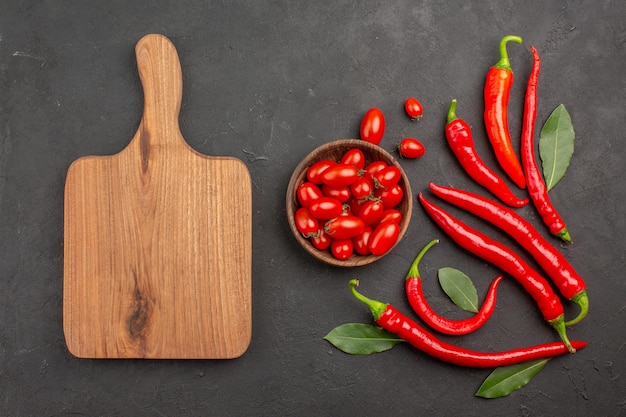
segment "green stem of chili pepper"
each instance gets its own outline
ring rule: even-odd
[[[519,36],[511,35],[507,35],[502,38],[500,42],[499,48],[500,58],[498,62],[493,67],[511,70],[511,68],[507,50],[507,44],[510,42],[514,42],[520,44],[522,43],[522,38]]]
[[[364,296],[355,290],[359,280],[354,279],[349,282],[350,290],[356,299],[368,306],[377,324],[382,328],[396,335],[421,351],[435,358],[452,364],[469,367],[490,368],[515,364],[550,357],[567,353],[568,349],[561,343],[551,343],[499,352],[481,352],[462,348],[440,340],[391,305]],[[573,349],[581,349],[587,345],[584,341],[572,341]]]

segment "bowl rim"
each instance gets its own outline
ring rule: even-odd
[[[338,139],[323,144],[313,149],[301,160],[293,171],[288,184],[286,196],[286,212],[291,231],[295,238],[306,251],[315,258],[328,264],[343,267],[351,267],[368,265],[388,255],[403,238],[411,221],[413,205],[412,193],[409,180],[405,171],[394,156],[382,147],[360,139]],[[315,162],[311,160],[315,155],[329,151],[339,146],[344,147],[357,147],[381,154],[392,164],[399,168],[401,173],[401,184],[404,190],[403,200],[406,200],[406,214],[403,213],[403,218],[400,225],[400,231],[397,242],[384,254],[379,256],[371,255],[360,255],[355,253],[352,257],[346,260],[335,259],[330,252],[317,250],[309,240],[302,236],[295,226],[294,216],[297,206],[296,187],[303,183],[307,168]]]

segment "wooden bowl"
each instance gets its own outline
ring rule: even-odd
[[[400,204],[396,207],[403,215],[400,228],[399,242],[407,230],[412,214],[412,194],[409,182],[405,172],[393,156],[381,147],[359,139],[341,139],[323,145],[315,149],[301,161],[295,169],[289,182],[286,195],[286,208],[289,225],[296,239],[305,250],[315,258],[332,265],[344,267],[351,267],[367,265],[380,259],[390,252],[393,248],[386,253],[380,256],[369,255],[365,256],[356,253],[350,258],[346,260],[336,259],[329,250],[321,251],[314,247],[311,242],[300,234],[295,225],[294,215],[299,206],[296,193],[297,188],[306,181],[306,173],[309,167],[316,162],[325,159],[340,160],[344,153],[353,148],[358,148],[364,153],[366,160],[366,165],[379,159],[390,165],[394,165],[400,169],[402,177],[399,183],[404,192],[404,197]]]

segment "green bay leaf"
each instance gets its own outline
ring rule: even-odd
[[[574,149],[575,134],[570,116],[564,105],[560,104],[551,114],[542,127],[539,138],[539,153],[542,163],[543,174],[547,189],[550,190],[562,179],[570,163]]]
[[[526,385],[533,377],[541,371],[549,359],[541,359],[533,361],[508,366],[498,367],[488,376],[474,395],[485,398],[497,398],[506,396]]]
[[[444,291],[456,305],[466,311],[474,313],[478,312],[478,297],[476,289],[470,278],[466,274],[459,270],[451,267],[446,267],[439,269],[438,274],[440,285]]]
[[[389,332],[377,326],[358,323],[346,323],[331,330],[324,338],[336,347],[346,353],[358,355],[367,355],[388,350],[397,344],[404,342],[404,340]]]

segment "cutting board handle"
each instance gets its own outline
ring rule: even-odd
[[[182,96],[182,73],[179,58],[174,45],[167,37],[157,34],[149,34],[140,39],[136,45],[135,50],[138,70],[144,93],[144,110],[138,133],[142,143],[141,148],[169,145],[177,145],[186,144],[179,129],[178,121]]]

